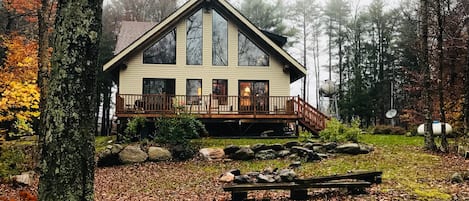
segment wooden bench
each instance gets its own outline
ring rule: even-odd
[[[267,183],[245,184],[234,184],[223,187],[224,191],[231,192],[233,201],[241,201],[247,199],[248,191],[259,190],[290,190],[290,199],[295,200],[308,200],[308,189],[313,188],[346,188],[351,193],[355,194],[360,193],[365,193],[364,189],[375,183],[381,183],[381,176],[382,172],[362,172],[360,173],[353,173],[320,177],[316,177],[305,179],[297,179],[293,182],[277,183]],[[346,180],[355,180],[353,181],[343,181]]]

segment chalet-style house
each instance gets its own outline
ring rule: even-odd
[[[286,124],[301,126],[315,133],[324,128],[326,116],[298,97],[290,95],[290,84],[306,75],[306,69],[281,48],[287,42],[285,37],[260,30],[225,0],[190,0],[159,24],[131,22],[123,22],[114,57],[103,66],[104,71],[112,74],[118,86],[116,105],[116,116],[121,119],[137,116],[142,116],[150,118],[175,115],[182,112],[193,114],[205,123],[211,135],[236,135],[259,134],[266,131],[281,134]]]

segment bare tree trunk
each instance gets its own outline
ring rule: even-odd
[[[421,0],[421,34],[422,32],[421,39],[421,51],[422,49],[421,58],[421,64],[424,71],[424,87],[425,107],[424,111],[425,115],[425,135],[424,133],[425,139],[425,148],[434,152],[437,148],[434,139],[433,131],[432,126],[432,108],[433,104],[431,94],[431,69],[429,65],[428,44],[428,14],[429,16],[428,7],[428,0]]]
[[[448,152],[449,150],[448,145],[449,147],[448,142],[446,138],[446,127],[445,104],[443,90],[443,67],[444,63],[443,40],[443,33],[444,29],[443,18],[442,8],[441,4],[442,4],[441,0],[437,0],[437,7],[438,29],[438,39],[437,37],[438,49],[439,71],[438,87],[439,101],[439,107],[441,119],[441,141],[442,151],[444,152]]]
[[[464,135],[465,137],[469,137],[469,38],[466,38],[466,48],[467,46],[466,53],[467,54],[466,56],[467,64],[465,69],[465,73],[464,92],[465,90],[464,99],[464,112],[463,110],[464,118]],[[466,33],[467,31],[466,35],[469,36],[469,18],[465,18]]]
[[[91,201],[94,197],[94,130],[96,87],[96,69],[98,58],[98,50],[101,31],[101,12],[102,0],[92,1],[80,0],[58,1],[54,30],[53,51],[51,62],[51,70],[43,111],[44,111],[40,136],[44,140],[41,146],[40,177],[38,190],[39,200],[44,201],[56,200]]]

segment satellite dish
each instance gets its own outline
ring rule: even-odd
[[[395,117],[397,114],[397,110],[395,109],[391,109],[387,111],[385,115],[387,119],[388,118],[391,119]]]

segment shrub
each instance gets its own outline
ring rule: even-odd
[[[155,142],[165,144],[170,147],[173,153],[173,157],[177,159],[184,160],[190,158],[195,154],[198,147],[195,144],[191,143],[191,139],[195,139],[207,133],[206,129],[202,122],[189,115],[184,114],[176,117],[170,118],[158,118],[155,123],[156,130],[155,133]]]
[[[313,138],[313,134],[311,132],[307,131],[300,131],[299,134],[299,141],[301,141],[305,142]]]
[[[145,127],[146,118],[137,116],[138,117],[132,117],[127,124],[127,126],[124,132],[123,140],[128,142],[134,139],[139,139],[141,138],[140,133],[143,128],[144,127]]]
[[[387,125],[376,125],[374,129],[373,134],[388,134],[403,135],[407,132],[406,131],[404,128],[395,126]]]
[[[358,119],[353,120],[350,126],[340,123],[337,119],[333,118],[329,121],[328,121],[325,129],[319,133],[321,139],[324,141],[342,142],[347,141],[358,142],[359,134],[361,133],[361,129],[359,128],[360,122],[360,120]]]
[[[20,118],[18,118],[14,123],[11,130],[8,134],[7,139],[17,139],[24,136],[29,136],[34,135],[34,133],[33,126],[28,122]]]
[[[1,152],[0,155],[0,178],[7,178],[11,176],[19,174],[27,169],[26,164],[26,156],[24,152],[20,149],[16,147],[12,146],[10,147],[3,147]]]

